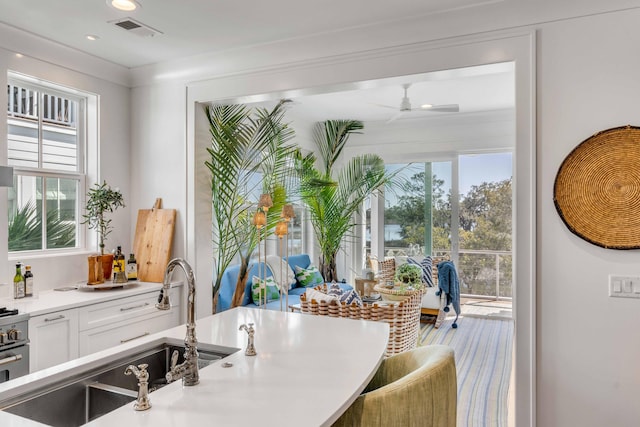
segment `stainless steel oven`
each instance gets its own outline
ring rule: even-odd
[[[28,314],[19,314],[17,310],[10,310],[0,307],[0,383],[25,375],[29,373],[29,365]]]

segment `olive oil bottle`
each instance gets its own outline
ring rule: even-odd
[[[14,286],[14,299],[25,298],[25,284],[21,269],[21,264],[17,262],[16,267],[16,272],[13,280]]]
[[[127,263],[126,268],[127,277],[128,281],[137,280],[137,262],[133,253],[130,253],[130,256]]]

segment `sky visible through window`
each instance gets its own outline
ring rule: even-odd
[[[505,152],[503,153],[477,154],[471,155],[460,155],[459,160],[459,191],[461,195],[466,195],[473,185],[479,185],[484,182],[497,182],[512,178],[512,158],[513,156],[511,152]],[[451,163],[447,161],[432,162],[432,173],[444,181],[443,189],[447,195],[450,190],[451,186]],[[408,179],[415,174],[424,170],[424,163],[414,163],[398,174]],[[386,206],[394,206],[397,202],[397,197],[392,193],[386,195]],[[388,170],[395,171],[405,165],[390,164],[386,166]]]
[[[475,155],[468,155],[460,156],[459,160],[460,180],[459,185],[461,194],[467,194],[472,185],[478,185],[484,182],[499,182],[511,178],[512,174],[512,153],[498,153]]]

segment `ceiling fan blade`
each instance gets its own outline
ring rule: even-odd
[[[384,123],[387,124],[388,124],[394,121],[403,115],[404,112],[402,111],[400,111],[397,113]]]
[[[424,111],[428,111],[449,112],[459,112],[459,105],[457,104],[443,104],[441,105],[434,105],[430,107],[421,107],[420,109]]]
[[[387,105],[383,104],[373,103],[369,103],[367,104],[381,107],[396,110],[398,110],[398,107],[396,106]]]

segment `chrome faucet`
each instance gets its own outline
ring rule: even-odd
[[[146,369],[149,364],[141,364],[136,367],[135,365],[129,365],[125,371],[125,375],[129,375],[134,374],[138,381],[138,391],[137,398],[134,404],[134,409],[137,411],[143,411],[151,408],[151,405],[148,394],[149,394],[148,385],[149,375]]]
[[[186,275],[188,287],[187,308],[187,326],[186,336],[184,341],[185,345],[184,362],[179,365],[176,364],[177,358],[172,356],[172,365],[170,370],[166,375],[167,382],[172,382],[182,377],[182,386],[192,386],[199,383],[198,361],[197,340],[195,334],[195,281],[192,269],[184,259],[176,258],[169,262],[166,268],[159,302],[156,304],[156,308],[163,310],[169,310],[171,306],[169,299],[169,292],[171,275],[176,266],[180,266]]]
[[[249,356],[253,356],[257,355],[254,344],[254,335],[255,331],[253,327],[253,323],[249,323],[248,326],[245,324],[240,325],[239,330],[244,330],[248,335],[248,340],[247,347],[245,351],[245,355]]]

